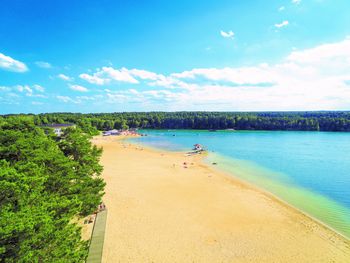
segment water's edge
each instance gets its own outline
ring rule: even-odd
[[[244,169],[239,170],[240,168],[235,165],[231,165],[231,169],[226,166],[221,164],[232,161],[233,163],[238,161],[230,157],[225,156],[212,153],[209,153],[203,160],[204,163],[219,172],[223,172],[247,185],[260,191],[268,196],[285,205],[306,216],[318,224],[328,229],[346,240],[350,241],[350,229],[336,229],[331,222],[327,222],[324,217],[311,212],[304,208],[304,209],[295,205],[293,201],[277,194],[271,189],[267,189],[260,183],[251,178],[249,180],[249,175],[247,172],[244,177]],[[314,193],[305,189],[299,188],[299,189],[294,186],[288,185],[284,186],[279,183],[271,180],[269,183],[281,188],[282,192],[287,186],[289,191],[292,188],[299,192],[298,196],[307,197],[308,203],[310,203],[310,198],[314,202],[330,204],[329,206],[337,207],[338,208],[333,210],[342,210],[346,209],[335,202],[323,196]],[[141,145],[146,148],[157,151],[166,152],[173,152],[184,153],[186,149],[180,150],[171,150],[149,145],[147,143],[141,142],[134,138],[125,140],[130,143]],[[214,162],[218,163],[215,167],[210,164]],[[273,171],[265,170],[268,172],[273,173]],[[262,179],[266,182],[266,177]],[[312,204],[308,205],[312,207]],[[350,214],[350,211],[346,212]]]
[[[350,236],[348,231],[342,232],[333,227],[329,224],[319,219],[307,211],[302,209],[272,192],[239,176],[234,171],[228,170],[217,164],[215,167],[210,166],[210,165],[213,160],[211,154],[209,154],[206,159],[203,160],[205,164],[211,167],[215,170],[225,173],[237,180],[263,193],[279,202],[288,207],[289,207],[302,214],[324,227],[330,230],[336,234],[349,241],[350,241]],[[328,201],[337,205],[339,205],[329,199]],[[326,197],[320,196],[322,198],[327,199]],[[317,195],[311,192],[309,194]],[[230,158],[229,156],[225,158]],[[304,190],[305,192],[308,190]],[[214,160],[217,161],[217,159]]]

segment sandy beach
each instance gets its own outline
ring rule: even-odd
[[[95,137],[93,142],[104,149],[101,162],[104,167],[103,177],[107,183],[105,191],[104,201],[108,210],[106,233],[103,254],[103,262],[163,262],[177,262],[181,263],[192,262],[319,262],[350,262],[350,242],[315,221],[264,192],[216,169],[202,162],[203,155],[187,156],[183,153],[175,153],[155,150],[128,143],[116,137]]]

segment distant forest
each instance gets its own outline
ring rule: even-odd
[[[106,113],[85,114],[77,113],[52,113],[33,115],[28,113],[24,116],[32,116],[36,125],[59,123],[74,123],[86,132],[93,134],[97,130],[123,129],[132,128],[155,129],[213,129],[217,130],[222,129],[249,130],[281,130],[304,131],[350,131],[350,111],[321,111],[317,112],[140,112]],[[1,117],[6,118],[11,115],[4,115]]]

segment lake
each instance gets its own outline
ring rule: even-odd
[[[207,164],[217,163],[216,167],[230,173],[235,176],[267,191],[332,228],[350,239],[350,133],[312,132],[277,131],[219,131],[177,130],[142,130],[147,136],[131,139],[132,141],[153,147],[174,151],[189,151],[195,143],[202,144],[208,150],[209,154],[206,160]]]

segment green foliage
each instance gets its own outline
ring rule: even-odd
[[[350,112],[332,111],[334,112],[147,112],[104,113],[94,114],[60,113],[41,114],[34,116],[37,124],[44,123],[57,123],[61,122],[77,124],[85,133],[92,135],[97,134],[96,130],[122,129],[135,128],[160,129],[225,129],[248,130],[289,130],[312,131],[350,131]]]
[[[71,192],[78,198],[81,203],[81,214],[85,216],[91,213],[96,207],[96,203],[99,203],[103,194],[101,191],[105,185],[102,179],[98,177],[102,173],[102,168],[99,162],[100,157],[102,153],[102,150],[91,144],[89,135],[83,133],[78,129],[71,128],[73,129],[68,129],[67,128],[58,145],[66,157],[69,157],[74,165],[73,170],[74,168],[75,174],[74,182],[70,188]]]
[[[104,183],[102,179],[98,177],[102,171],[99,161],[101,150],[92,146],[89,140],[89,136],[76,129],[67,130],[65,136],[59,139],[51,134],[46,134],[44,130],[34,125],[34,121],[39,122],[31,117],[10,117],[0,122],[0,254],[0,262],[81,262],[85,259],[87,252],[87,243],[81,240],[80,228],[71,221],[79,215],[85,215],[91,213],[100,202],[103,193]]]
[[[93,127],[89,121],[90,120],[84,119],[80,119],[75,122],[80,129],[85,133],[94,136],[99,134],[99,132],[96,127]]]

